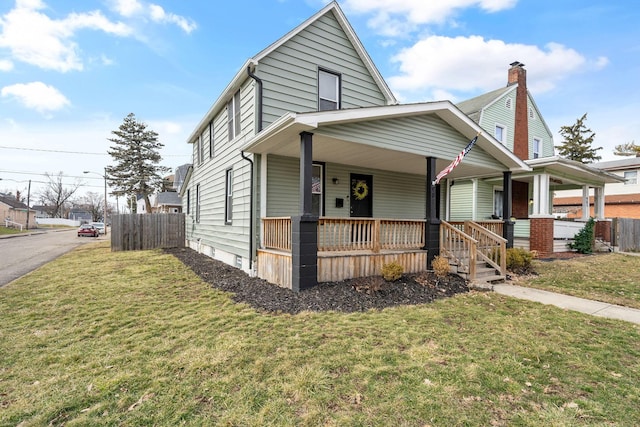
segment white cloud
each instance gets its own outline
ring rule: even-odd
[[[588,61],[583,56],[574,50],[556,43],[550,43],[543,49],[537,46],[520,44],[511,44],[498,40],[486,40],[481,36],[457,37],[430,36],[401,51],[391,60],[399,64],[399,74],[392,76],[388,80],[393,90],[398,91],[402,97],[415,101],[424,99],[410,99],[415,96],[436,99],[435,95],[444,91],[461,94],[492,90],[506,85],[508,64],[517,60],[529,65],[527,68],[530,82],[529,87],[534,93],[541,93],[553,89],[563,78],[582,69]]]
[[[429,24],[439,24],[451,19],[462,9],[476,7],[488,13],[492,13],[511,8],[515,6],[518,0],[380,0],[344,0],[344,7],[356,13],[371,13],[375,16],[369,21],[369,25],[382,34],[392,36],[413,31],[418,25]]]
[[[12,61],[8,60],[4,60],[0,59],[0,71],[6,71],[4,72],[11,71],[14,67],[14,65]]]
[[[70,104],[69,100],[60,92],[52,86],[47,85],[41,82],[33,82],[25,84],[17,84],[3,87],[0,93],[1,97],[13,97],[26,107],[42,113],[59,110]]]
[[[188,34],[197,28],[197,25],[194,21],[179,15],[165,11],[163,7],[152,3],[145,3],[138,0],[112,0],[112,9],[124,17],[131,18],[138,16],[151,19],[151,21],[164,24],[167,23],[176,25]]]
[[[113,7],[117,12],[123,16],[130,17],[140,13],[143,11],[143,6],[139,1],[135,0],[115,0],[113,3]]]
[[[151,19],[155,22],[164,23],[171,23],[175,24],[180,27],[183,31],[187,33],[191,33],[197,26],[194,22],[183,17],[172,13],[166,13],[164,9],[160,6],[153,4],[149,4],[150,15]]]
[[[126,36],[131,34],[131,30],[126,24],[111,22],[98,11],[86,13],[73,13],[60,20],[52,19],[40,11],[46,7],[41,0],[18,0],[15,7],[0,19],[0,23],[2,30],[0,34],[0,48],[5,48],[10,51],[13,59],[34,65],[41,68],[65,72],[72,70],[83,70],[83,65],[79,52],[79,47],[74,40],[76,31],[82,29],[89,29],[98,30],[118,36]]]

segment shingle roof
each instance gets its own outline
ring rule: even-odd
[[[503,95],[503,94],[512,89],[512,86],[507,86],[478,96],[461,102],[456,105],[461,111],[471,118],[474,122],[479,123],[480,117],[480,113],[484,107],[490,104]]]
[[[162,192],[157,195],[156,201],[157,205],[182,205],[181,198],[177,192]]]
[[[1,196],[0,197],[0,202],[1,202],[15,209],[28,209],[27,205],[15,199],[15,197]]]

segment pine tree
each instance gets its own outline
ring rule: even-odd
[[[158,141],[158,134],[152,130],[147,130],[146,124],[137,121],[134,114],[130,113],[124,120],[117,130],[110,132],[115,136],[107,139],[115,144],[108,151],[117,165],[106,167],[107,179],[114,190],[112,194],[120,196],[141,195],[144,199],[147,212],[151,212],[151,207],[149,196],[162,188],[163,179],[161,175],[167,172],[171,169],[158,165],[162,159],[158,151],[165,145]]]
[[[635,144],[635,141],[631,141],[631,142],[618,145],[615,146],[614,151],[614,155],[621,156],[631,156],[640,157],[640,146]]]
[[[560,156],[565,158],[583,163],[591,163],[602,158],[595,153],[603,147],[591,148],[596,134],[590,129],[586,127],[584,123],[587,117],[587,112],[582,117],[578,119],[574,125],[570,126],[562,126],[559,132],[564,138],[563,144],[556,147]]]

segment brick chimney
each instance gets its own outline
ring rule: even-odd
[[[508,86],[517,84],[515,106],[514,150],[514,154],[522,160],[526,160],[529,158],[528,123],[528,102],[526,80],[526,71],[523,64],[517,61],[510,64],[510,68],[508,71]]]

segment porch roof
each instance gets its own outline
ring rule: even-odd
[[[469,140],[479,133],[476,145],[505,169],[514,172],[522,172],[531,171],[530,167],[487,133],[449,101],[371,107],[307,113],[290,113],[286,114],[246,142],[241,150],[259,154],[272,154],[291,157],[300,157],[299,134],[304,131],[314,133],[314,160],[347,164],[371,168],[411,173],[425,175],[425,157],[431,156],[437,158],[436,167],[440,170],[447,166],[453,159],[450,155],[434,152],[427,144],[418,151],[401,150],[393,146],[374,146],[321,134],[323,127],[371,123],[376,121],[396,119],[419,116],[434,116],[443,121],[458,133]],[[491,173],[500,174],[501,171],[463,161],[451,174],[451,178],[471,177]],[[456,141],[461,151],[467,143]],[[376,132],[373,128],[370,135],[375,139]]]
[[[557,156],[526,160],[526,163],[533,168],[534,174],[541,172],[551,174],[551,187],[557,190],[578,188],[584,185],[597,186],[604,186],[604,184],[619,183],[626,181],[623,177],[608,172],[579,162],[563,158]]]

